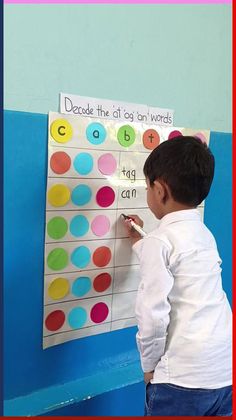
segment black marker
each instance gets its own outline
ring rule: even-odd
[[[121,215],[124,219],[129,221],[131,225],[142,237],[146,236],[146,232],[137,224],[136,224],[132,218],[124,214],[121,214]]]

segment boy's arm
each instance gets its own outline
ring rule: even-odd
[[[169,313],[171,308],[168,300],[168,296],[173,286],[173,277],[168,268],[169,250],[165,243],[155,237],[149,236],[144,239],[136,243],[133,247],[140,260],[141,279],[137,294],[136,307],[136,315],[138,326],[138,332],[136,337],[141,359],[142,368],[144,372],[153,372],[157,364],[164,353],[165,349],[167,330],[169,322]]]

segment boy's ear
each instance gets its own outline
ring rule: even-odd
[[[165,182],[157,180],[155,180],[154,183],[156,193],[161,202],[163,202],[164,205],[165,203],[169,197],[169,193],[168,188],[165,183]]]

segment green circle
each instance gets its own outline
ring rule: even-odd
[[[68,264],[69,259],[68,254],[63,248],[54,248],[49,254],[47,258],[47,264],[49,268],[55,271],[60,270],[65,268]]]
[[[47,232],[50,237],[54,239],[59,239],[65,236],[66,232],[67,234],[68,226],[67,221],[62,217],[58,217],[60,216],[56,217],[51,218],[47,224]]]
[[[120,144],[124,147],[128,147],[132,145],[134,143],[135,139],[135,133],[134,129],[130,126],[129,125],[125,125],[121,127],[120,127],[118,131],[117,137]]]

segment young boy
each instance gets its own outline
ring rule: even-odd
[[[182,136],[164,142],[154,149],[145,162],[144,169],[147,186],[147,202],[150,209],[160,221],[160,226],[142,239],[126,221],[129,235],[134,241],[133,247],[140,261],[141,280],[138,290],[136,305],[136,314],[138,326],[137,341],[146,387],[145,416],[232,416],[231,361],[231,309],[222,287],[221,274],[221,262],[213,235],[201,221],[199,211],[195,208],[208,196],[214,173],[214,158],[207,146],[198,139],[188,136]],[[130,215],[138,225],[143,226],[141,219],[135,215]]]

